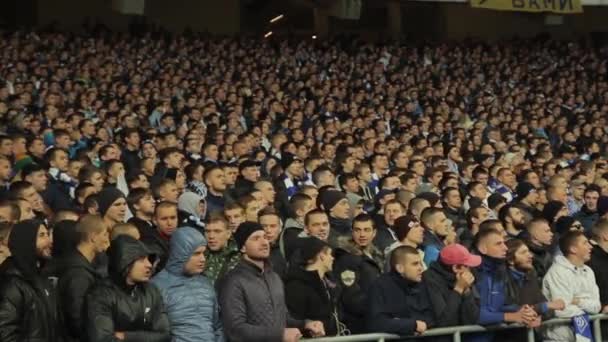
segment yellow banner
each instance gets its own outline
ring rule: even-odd
[[[508,11],[537,12],[550,12],[563,14],[582,13],[583,11],[581,0],[470,0],[471,6],[475,8],[481,8]]]

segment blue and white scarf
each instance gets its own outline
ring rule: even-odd
[[[585,313],[584,315],[580,315],[572,318],[572,327],[575,337],[575,342],[593,342],[594,340],[592,333],[589,315]]]
[[[288,199],[289,199],[298,192],[298,188],[296,184],[285,174],[281,177],[283,177],[283,184],[284,184],[287,191]]]

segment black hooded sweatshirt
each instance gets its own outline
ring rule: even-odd
[[[127,276],[132,267],[134,262],[143,257],[153,255],[143,243],[129,236],[120,236],[113,241],[108,253],[110,278],[93,287],[87,295],[86,302],[86,329],[89,342],[113,341],[114,332],[125,332],[125,340],[153,342],[167,342],[171,341],[169,322],[160,293],[157,288],[148,282],[144,282],[129,286],[126,281]]]
[[[56,308],[53,288],[49,280],[42,277],[40,273],[42,262],[36,254],[36,242],[40,227],[43,223],[37,220],[26,220],[15,225],[9,239],[9,245],[12,255],[2,265],[0,269],[0,341],[7,342],[27,341],[32,342],[53,342],[58,341],[58,335],[55,330],[56,324]]]

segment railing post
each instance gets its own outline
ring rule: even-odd
[[[535,336],[534,329],[530,328],[527,329],[528,337],[527,341],[530,342],[535,342]]]
[[[454,334],[453,338],[453,342],[461,342],[461,335],[460,331],[456,331]]]
[[[593,321],[594,339],[595,341],[600,342],[602,341],[601,321],[601,319],[598,319],[600,318],[597,319]]]

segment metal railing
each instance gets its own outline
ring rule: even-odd
[[[451,327],[435,328],[427,331],[418,337],[427,337],[452,335],[453,342],[461,342],[463,334],[485,332],[490,332],[499,330],[516,329],[527,329],[527,342],[535,342],[535,329],[516,324],[503,325],[488,327],[477,325],[471,325]],[[332,337],[326,337],[311,339],[304,339],[300,341],[319,342],[371,342],[369,341],[382,342],[400,339],[411,338],[392,334],[376,333],[362,334],[346,336]],[[598,342],[602,341],[601,321],[608,320],[608,314],[598,314],[589,317],[592,324],[594,340]],[[566,318],[555,318],[542,323],[543,327],[559,324],[570,324],[572,319]]]

